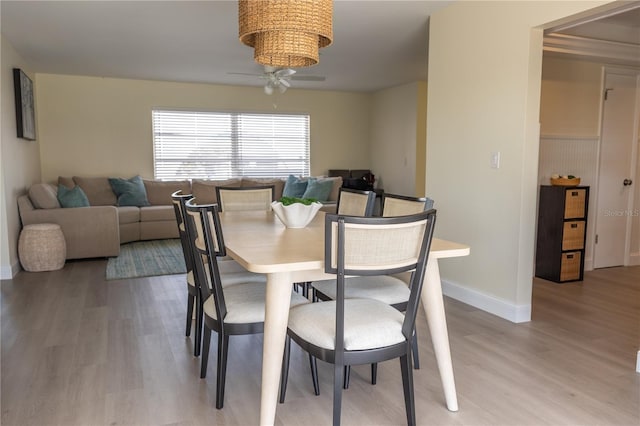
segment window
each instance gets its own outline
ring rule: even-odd
[[[309,177],[310,169],[309,139],[309,115],[230,113],[158,110],[153,110],[154,175],[156,179],[166,180],[192,178],[223,179],[239,177],[286,177],[291,174]]]

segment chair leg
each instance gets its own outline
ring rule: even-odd
[[[196,295],[195,299],[196,311],[196,322],[195,320],[196,328],[196,335],[194,343],[194,356],[198,357],[201,353],[202,336],[203,324],[203,308],[200,295]]]
[[[314,356],[309,355],[310,366],[312,377],[314,389],[314,393],[316,396],[320,395],[319,383],[318,379],[317,360]]]
[[[229,336],[219,332],[218,335],[218,355],[217,378],[216,403],[216,408],[219,409],[223,408],[226,373],[228,349]]]
[[[207,373],[208,362],[210,345],[211,335],[211,330],[206,326],[204,327],[203,346],[201,360],[201,367],[200,378],[205,378]]]
[[[288,372],[289,368],[290,354],[291,338],[287,334],[285,341],[285,346],[283,356],[283,360],[281,372],[280,385],[280,389],[279,402],[284,404],[285,398],[288,379]]]
[[[411,356],[408,351],[406,354],[400,357],[401,370],[405,403],[407,423],[410,426],[416,425],[415,408],[413,378],[413,374],[411,362]]]
[[[191,333],[192,319],[193,315],[193,311],[194,301],[195,299],[193,295],[189,294],[188,296],[187,303],[186,325],[186,330],[185,334],[188,338],[189,337]]]
[[[377,383],[377,368],[378,364],[376,363],[372,363],[371,366],[371,384],[374,385]]]
[[[302,284],[301,282],[302,289],[302,293],[303,297],[308,298],[309,294],[309,290],[311,283],[312,282],[303,282]]]
[[[345,380],[344,373],[346,366],[336,364],[334,367],[334,389],[333,412],[333,426],[340,426],[341,413],[342,391],[342,386]]]
[[[417,335],[417,330],[414,330],[414,333],[412,341],[412,347],[413,361],[414,369],[418,370],[419,368],[420,370],[419,359],[419,353]]]
[[[344,380],[343,387],[344,389],[348,389],[349,388],[350,376],[350,372],[351,370],[350,365],[345,365],[344,368]]]

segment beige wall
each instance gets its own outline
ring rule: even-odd
[[[527,321],[530,316],[535,234],[539,132],[539,115],[542,57],[542,30],[535,28],[553,22],[568,21],[567,17],[605,2],[458,2],[431,15],[430,30],[427,129],[427,193],[438,202],[437,236],[471,245],[471,257],[441,261],[441,271],[448,293],[458,292],[459,298],[514,321]],[[490,169],[490,156],[492,151],[502,152],[500,169]]]
[[[137,174],[147,177],[153,177],[153,158],[151,112],[154,107],[225,111],[294,112],[309,113],[311,117],[311,171],[313,175],[326,174],[329,168],[370,168],[369,147],[370,125],[370,95],[344,92],[327,92],[291,89],[282,95],[267,96],[260,87],[248,87],[164,82],[42,74],[38,74],[38,103],[43,181],[55,181],[59,175],[114,176],[128,177]]]
[[[541,103],[540,113],[541,133],[545,135],[593,136],[599,135],[600,93],[602,70],[602,64],[598,63],[567,58],[558,58],[545,55],[543,61]]]
[[[39,141],[29,141],[17,138],[12,68],[20,68],[28,74],[33,81],[34,75],[29,71],[29,67],[6,39],[1,37],[1,90],[1,111],[0,115],[1,127],[0,186],[2,192],[0,202],[0,278],[9,280],[19,269],[19,263],[17,253],[17,244],[20,228],[20,222],[17,207],[17,198],[28,190],[31,184],[40,181]],[[38,140],[40,130],[37,125],[36,129]],[[37,85],[34,81],[34,90],[37,95]],[[36,119],[40,111],[36,110]]]
[[[416,82],[387,89],[377,92],[373,95],[371,147],[372,163],[372,171],[376,176],[378,188],[383,188],[386,192],[413,196],[416,192],[416,157],[419,114],[418,108],[421,83]],[[420,160],[424,165],[424,156]]]

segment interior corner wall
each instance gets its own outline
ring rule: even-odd
[[[427,126],[427,81],[422,81],[417,83],[417,117],[416,154],[415,163],[416,161],[415,192],[415,196],[420,197],[429,196],[426,192],[426,148],[427,142],[426,138]]]
[[[377,91],[373,96],[371,119],[371,139],[372,171],[375,174],[378,188],[383,188],[386,192],[407,195],[412,195],[416,193],[416,148],[417,126],[418,82]]]
[[[311,175],[325,175],[329,169],[371,169],[369,136],[370,132],[370,94],[289,89],[285,94],[266,95],[261,87],[233,86],[45,74],[38,74],[38,104],[43,181],[55,182],[59,176],[70,176],[74,175],[128,177],[138,174],[149,179],[154,175],[151,113],[153,108],[169,108],[210,111],[243,111],[273,113],[310,113],[311,155]]]
[[[434,13],[430,19],[427,127],[427,193],[438,202],[438,223],[435,236],[471,245],[471,256],[464,258],[440,260],[440,269],[445,293],[515,322],[528,321],[531,315],[531,299],[535,237],[539,132],[539,115],[542,57],[542,28],[592,13],[594,8],[611,2],[457,2]],[[491,152],[501,152],[500,168],[494,170],[490,165]]]
[[[17,244],[21,225],[17,205],[17,198],[26,192],[32,183],[40,182],[39,128],[36,122],[36,136],[39,140],[33,141],[17,138],[15,104],[13,78],[13,68],[21,68],[34,82],[34,91],[37,97],[37,84],[28,66],[5,38],[1,37],[1,47],[0,74],[1,86],[0,90],[1,104],[0,118],[1,122],[1,143],[0,170],[2,174],[0,181],[2,198],[0,205],[0,270],[0,279],[10,279],[20,270],[17,249]],[[36,120],[39,112],[36,104]]]

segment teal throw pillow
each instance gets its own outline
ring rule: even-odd
[[[151,204],[148,201],[145,187],[141,177],[140,176],[136,176],[129,179],[113,178],[108,179],[113,190],[117,197],[117,206],[147,206]]]
[[[86,207],[90,206],[89,200],[83,190],[78,186],[74,186],[73,188],[69,188],[63,185],[58,185],[57,198],[63,208],[82,207]]]
[[[312,198],[322,202],[327,201],[332,190],[333,186],[333,180],[321,180],[314,178],[309,178],[307,186],[302,198]]]
[[[289,175],[284,187],[282,197],[290,197],[301,198],[305,192],[307,188],[308,181],[298,178],[293,175]]]

